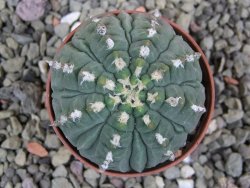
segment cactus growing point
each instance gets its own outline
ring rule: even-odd
[[[111,14],[101,17],[96,17],[89,20],[81,26],[70,41],[57,54],[54,61],[48,62],[52,69],[52,103],[56,119],[54,124],[59,126],[67,138],[79,151],[81,155],[98,165],[102,170],[113,170],[123,172],[134,171],[141,172],[146,169],[151,168],[168,160],[171,161],[175,160],[174,153],[185,145],[188,135],[196,128],[201,116],[205,111],[204,105],[205,97],[204,87],[201,83],[202,75],[199,63],[200,54],[194,51],[180,36],[176,35],[171,26],[159,18],[141,13],[129,14],[123,12],[117,15]]]

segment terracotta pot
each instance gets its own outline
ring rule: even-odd
[[[204,136],[206,132],[213,114],[215,94],[214,89],[214,83],[212,74],[210,69],[209,64],[204,54],[199,46],[189,34],[185,32],[182,28],[173,22],[163,17],[163,19],[172,26],[177,34],[182,36],[187,43],[192,47],[194,51],[201,53],[200,65],[202,70],[203,76],[202,84],[205,86],[205,90],[206,98],[205,105],[207,112],[203,114],[200,120],[199,124],[196,129],[196,133],[192,137],[189,144],[186,145],[182,150],[177,152],[175,161],[170,162],[168,161],[164,163],[160,164],[153,168],[144,171],[140,173],[135,172],[131,172],[123,173],[121,172],[108,170],[104,172],[100,170],[98,166],[87,159],[80,155],[78,151],[67,139],[60,129],[60,128],[53,126],[55,132],[65,147],[69,149],[72,154],[87,167],[89,167],[99,172],[103,173],[107,175],[121,177],[135,177],[149,175],[158,173],[163,171],[179,163],[194,151],[200,143]],[[47,81],[46,86],[46,107],[48,111],[51,123],[52,124],[54,122],[55,118],[51,100],[51,73],[49,72]],[[77,28],[69,34],[66,38],[61,46],[58,51],[68,42],[77,30]],[[138,13],[140,12],[134,11],[126,11],[129,13]],[[118,14],[121,11],[114,11],[110,13]]]

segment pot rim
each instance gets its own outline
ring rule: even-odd
[[[195,137],[192,141],[189,147],[185,150],[182,153],[175,161],[169,162],[166,164],[163,163],[158,165],[155,167],[142,172],[121,172],[109,170],[104,171],[100,170],[96,164],[92,162],[80,155],[77,149],[70,143],[62,132],[57,126],[52,126],[55,132],[65,147],[70,150],[71,154],[86,166],[106,175],[120,177],[134,177],[145,176],[154,174],[159,173],[169,168],[178,164],[182,161],[194,151],[200,143],[204,137],[206,133],[211,119],[213,115],[215,98],[215,91],[213,78],[208,61],[203,52],[199,46],[191,36],[179,26],[175,23],[167,18],[160,17],[165,21],[172,26],[176,33],[182,36],[187,43],[191,46],[193,50],[201,54],[200,65],[202,69],[203,75],[203,82],[206,82],[204,86],[206,91],[206,107],[207,111],[203,114],[197,127],[199,127],[196,131]],[[54,121],[54,113],[51,101],[52,101],[51,94],[51,69],[48,74],[46,85],[46,98],[45,105],[48,112],[51,125]],[[69,33],[63,42],[63,44],[58,48],[57,52],[70,40],[79,27]],[[123,11],[117,10],[116,11],[108,12],[97,16],[100,16],[110,14],[118,14]],[[137,11],[132,10],[130,11],[124,11],[130,14],[135,13],[144,13]],[[143,14],[148,14],[147,12]]]

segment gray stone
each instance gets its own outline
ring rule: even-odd
[[[243,53],[247,54],[245,55],[250,55],[250,45],[249,44],[245,44],[243,47]]]
[[[40,20],[35,20],[37,21],[32,21],[31,23],[31,27],[36,31],[43,32],[45,30],[45,26],[43,22]]]
[[[72,161],[70,165],[70,169],[72,173],[76,175],[78,178],[78,176],[81,177],[82,176],[83,168],[83,164],[81,162],[77,161]]]
[[[175,167],[172,167],[163,172],[164,177],[170,180],[175,179],[180,177],[180,172],[179,168],[174,166]]]
[[[207,188],[207,186],[206,182],[203,178],[200,178],[196,179],[195,187],[198,188]]]
[[[34,124],[32,123],[34,123],[32,120],[28,122],[27,123],[24,128],[22,134],[22,138],[26,140],[30,140],[35,134],[36,130],[34,128]]]
[[[72,183],[74,188],[80,188],[80,182],[78,182],[76,178],[73,176],[75,175],[69,174],[69,178],[71,182]]]
[[[234,177],[239,177],[241,175],[242,171],[243,163],[241,155],[237,153],[231,153],[227,159],[225,166],[226,173],[231,176]]]
[[[155,182],[157,186],[157,188],[164,188],[165,186],[165,184],[163,178],[160,176],[156,176],[155,178]]]
[[[192,167],[188,165],[184,165],[181,169],[181,176],[184,178],[188,178],[192,176],[195,172],[193,168]]]
[[[78,1],[74,0],[70,0],[70,12],[79,11],[83,10],[82,9],[82,3]]]
[[[209,20],[208,25],[209,31],[211,32],[212,31],[217,27],[218,27],[217,21],[218,22],[221,16],[219,15],[221,14],[217,14],[217,15],[213,17],[213,18]]]
[[[219,21],[220,25],[224,25],[224,24],[228,23],[228,22],[230,18],[230,14],[226,13],[225,14],[224,13],[222,17]]]
[[[54,171],[52,175],[54,177],[66,177],[67,175],[67,170],[64,165],[61,165],[57,167]]]
[[[181,13],[176,22],[181,26],[182,26],[183,29],[187,31],[188,31],[189,26],[192,18],[192,15],[191,14]]]
[[[12,116],[11,118],[10,116],[11,128],[12,132],[10,132],[14,135],[17,135],[21,133],[23,128],[22,127],[22,126],[18,119],[14,116]]]
[[[250,186],[250,174],[246,174],[242,176],[239,178],[239,183],[241,188],[249,188]]]
[[[0,120],[3,119],[4,119],[8,118],[14,114],[14,112],[9,110],[3,110],[5,111],[0,111]]]
[[[219,51],[227,47],[228,46],[227,41],[223,39],[220,39],[215,42],[215,47],[217,51]]]
[[[187,2],[185,3],[181,6],[181,10],[186,11],[184,12],[189,12],[193,11],[194,7],[194,4],[191,2]]]
[[[234,134],[236,138],[236,141],[238,145],[241,144],[245,143],[247,139],[250,134],[250,131],[245,129],[237,128],[234,130]]]
[[[181,188],[194,188],[194,180],[190,179],[177,179],[178,187]]]
[[[27,173],[26,169],[20,169],[22,168],[18,169],[17,168],[16,172],[19,177],[23,180],[27,177]]]
[[[4,45],[0,43],[0,55],[4,58],[9,59],[14,57],[14,54],[12,50],[5,45]]]
[[[228,98],[224,101],[226,106],[231,109],[237,109],[241,110],[242,108],[242,104],[240,99],[233,97],[229,97],[231,98]]]
[[[6,39],[6,45],[7,43],[8,47],[14,50],[17,50],[18,48],[18,44],[13,38],[9,37]]]
[[[50,188],[51,187],[51,183],[49,179],[42,179],[39,183],[40,187],[43,188]]]
[[[223,34],[224,38],[229,38],[233,36],[234,34],[233,30],[231,29],[227,26],[224,28],[224,36]]]
[[[27,177],[23,180],[22,185],[22,187],[25,188],[37,188],[37,186],[34,182],[34,181],[31,177]]]
[[[12,137],[8,137],[5,141],[2,142],[1,147],[7,149],[15,150],[20,148],[21,144],[21,141],[19,137],[17,136],[10,136]]]
[[[26,162],[26,152],[22,149],[21,149],[17,151],[17,154],[15,158],[15,163],[20,166],[24,166]]]
[[[56,178],[52,180],[52,188],[73,188],[72,184],[65,178],[61,177],[60,178]]]
[[[44,56],[46,49],[47,40],[46,33],[42,33],[39,46],[40,46],[40,52],[41,56]]]
[[[54,134],[47,134],[46,137],[45,141],[45,145],[49,148],[56,149],[54,148],[59,148],[61,145],[61,143],[57,136]]]
[[[96,187],[97,185],[97,180],[100,176],[101,175],[92,169],[86,169],[88,170],[84,171],[84,175],[85,179],[91,186]]]
[[[125,183],[125,188],[133,188],[134,187],[136,183],[136,179],[134,178],[128,178]]]
[[[5,0],[0,0],[0,10],[3,10],[5,7]]]
[[[240,154],[241,154],[244,159],[250,159],[250,146],[247,146],[246,144],[242,144],[240,145],[238,150]]]
[[[61,23],[61,24],[56,25],[54,29],[55,34],[61,38],[64,38],[69,32],[70,27],[69,24],[65,23]]]
[[[227,134],[223,134],[219,137],[218,142],[222,147],[228,147],[236,143],[236,139],[234,135]]]
[[[155,7],[155,0],[146,0],[145,5],[147,9],[154,9]]]
[[[25,58],[23,57],[16,57],[12,59],[10,59],[2,63],[2,66],[5,71],[9,73],[12,73],[17,72],[22,70],[23,65],[25,61]]]
[[[156,7],[160,9],[164,9],[166,5],[166,1],[164,0],[156,0],[155,3],[156,3]]]
[[[193,167],[195,171],[196,176],[202,178],[205,176],[205,171],[203,167],[203,165],[202,167],[199,163],[195,162],[193,165]]]
[[[143,178],[143,186],[149,188],[157,188],[156,181],[155,183],[155,178],[152,176],[147,176]]]
[[[33,41],[32,37],[28,35],[16,34],[11,34],[11,37],[20,44],[23,45],[27,44]]]
[[[30,174],[36,174],[38,172],[38,168],[39,169],[37,165],[33,164],[29,165],[27,169]]]
[[[237,110],[229,109],[227,113],[223,115],[223,117],[226,121],[228,123],[233,123],[243,118],[244,113],[243,110]]]
[[[65,147],[61,147],[52,157],[52,165],[56,167],[62,165],[62,164],[66,164],[69,160],[71,156],[71,154]]]
[[[209,50],[212,49],[214,43],[213,42],[213,37],[211,36],[206,36],[208,37],[203,38],[200,45],[201,45],[202,48],[205,49]]]
[[[29,48],[27,54],[28,60],[32,60],[38,57],[39,55],[39,47],[37,43],[30,43]]]
[[[94,16],[104,13],[105,11],[103,8],[99,7],[98,8],[90,9],[89,16],[93,17]]]
[[[0,148],[0,160],[1,162],[5,162],[6,160],[7,155],[7,151],[4,149]]]

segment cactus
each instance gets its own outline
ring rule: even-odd
[[[140,172],[164,162],[175,160],[175,152],[185,146],[188,134],[195,129],[201,116],[205,111],[204,105],[205,97],[204,87],[201,83],[202,79],[202,74],[199,63],[200,54],[193,51],[189,45],[179,36],[175,32],[172,27],[160,18],[142,13],[129,14],[122,12],[117,15],[111,13],[101,17],[91,18],[80,27],[69,42],[62,48],[53,61],[48,62],[52,69],[52,103],[55,115],[56,123],[73,146],[75,146],[81,155],[96,164],[103,170],[113,170],[121,172],[135,171]]]

